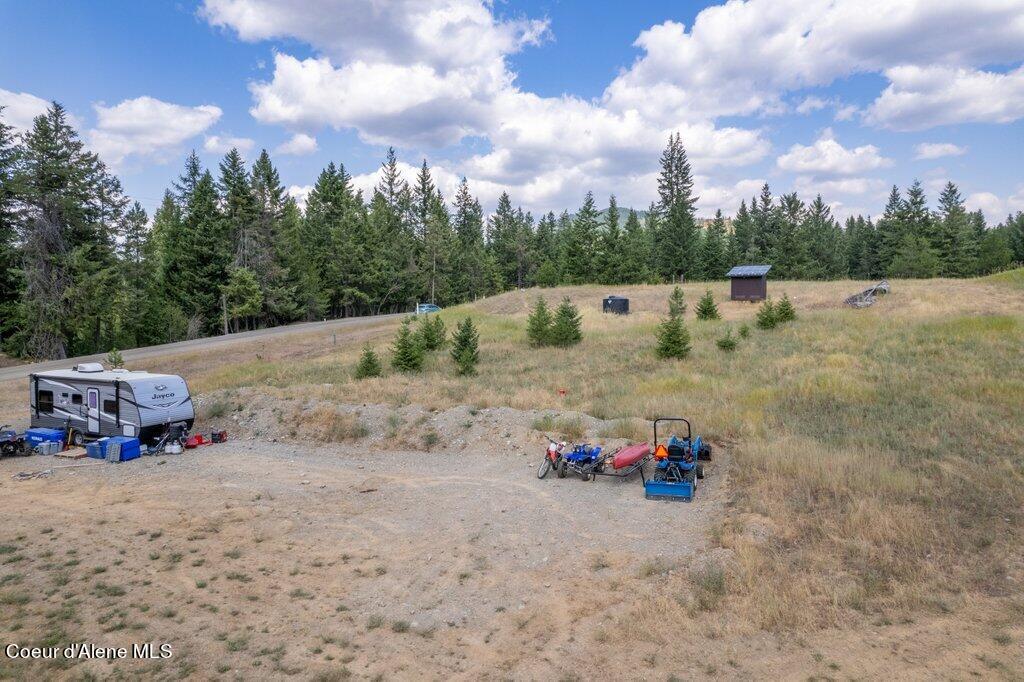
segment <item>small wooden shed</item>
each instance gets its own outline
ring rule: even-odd
[[[764,300],[767,296],[767,274],[771,267],[770,265],[740,265],[732,268],[727,274],[731,281],[731,300],[756,301]]]

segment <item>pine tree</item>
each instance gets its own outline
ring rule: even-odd
[[[358,363],[354,372],[354,378],[361,379],[382,376],[382,367],[378,356],[368,342],[364,346],[364,347]]]
[[[622,284],[639,284],[651,280],[650,264],[651,260],[651,245],[650,236],[641,224],[635,211],[630,210],[626,220],[622,240],[622,247],[619,256],[620,271],[622,275]]]
[[[1004,228],[1007,232],[1007,239],[1010,250],[1011,249],[1013,261],[1017,263],[1024,263],[1024,212],[1019,212],[1014,216],[1012,215],[1007,217]]]
[[[479,335],[470,317],[466,317],[463,321],[458,324],[453,339],[453,345],[451,351],[451,356],[457,367],[458,375],[476,375],[476,367],[479,361]]]
[[[728,328],[725,335],[716,340],[716,345],[721,349],[728,352],[734,351],[738,345],[738,341],[732,334],[732,329]]]
[[[948,182],[940,195],[939,203],[937,253],[941,262],[940,274],[949,277],[968,277],[977,273],[978,243],[977,233],[971,218],[964,207],[964,200],[955,184]]]
[[[745,323],[740,326],[738,331],[740,338],[745,339],[749,337],[750,333],[750,329],[748,324]]]
[[[483,212],[479,201],[471,195],[467,181],[463,178],[455,199],[454,229],[458,246],[454,253],[452,270],[453,278],[454,300],[459,302],[475,300],[487,294],[489,290],[486,273],[480,265],[484,261],[485,247],[483,232]]]
[[[624,271],[622,255],[623,243],[623,234],[619,224],[620,215],[615,196],[611,194],[605,224],[599,231],[595,270],[591,279],[608,284],[620,284],[625,282],[627,273]]]
[[[657,339],[656,354],[663,359],[681,359],[686,357],[690,350],[690,336],[683,320],[683,313],[685,306],[682,302],[682,291],[677,285],[669,299],[669,313],[667,318],[663,319],[659,325],[656,333]]]
[[[560,347],[566,347],[577,344],[582,340],[581,317],[576,307],[569,298],[565,296],[554,314],[549,336],[551,344]]]
[[[901,215],[904,211],[904,202],[897,186],[893,185],[882,216],[877,225],[878,257],[878,270],[882,273],[888,273],[892,262],[903,241],[904,233]]]
[[[552,316],[545,300],[543,297],[538,297],[532,309],[527,321],[527,336],[532,346],[545,346],[551,344],[551,330],[553,322]]]
[[[796,274],[807,279],[836,279],[847,276],[849,272],[847,249],[842,231],[832,215],[830,208],[819,193],[808,208],[800,225],[797,237],[804,247],[805,263]]]
[[[577,284],[593,281],[596,274],[595,269],[598,238],[598,214],[592,193],[588,192],[581,207],[572,221],[565,235],[563,273],[566,283]]]
[[[752,218],[744,199],[741,203],[733,223],[733,232],[735,243],[733,259],[729,266],[741,264],[750,260],[750,254],[753,247],[753,241],[754,227]]]
[[[671,136],[661,159],[661,170],[658,182],[660,202],[658,207],[659,217],[658,229],[655,235],[655,254],[658,261],[658,273],[669,281],[679,281],[680,277],[693,278],[697,272],[697,250],[699,237],[694,218],[695,205],[698,198],[693,195],[693,181],[691,168],[679,135]]]
[[[685,301],[683,290],[679,286],[675,286],[669,298],[669,312],[670,316],[674,316],[683,317],[687,309],[687,305]]]
[[[401,372],[416,372],[421,371],[424,359],[424,349],[420,346],[419,341],[410,329],[410,319],[405,319],[398,330],[392,349],[392,367]]]
[[[752,242],[750,250],[747,255],[752,262],[765,261],[771,262],[777,252],[777,248],[781,231],[781,220],[779,208],[775,204],[769,185],[765,183],[762,188],[759,198],[752,199],[750,211],[752,226]]]
[[[756,318],[756,324],[760,329],[769,330],[775,328],[778,322],[775,306],[769,298],[762,304],[757,313]]]
[[[439,349],[446,343],[446,328],[442,319],[437,315],[425,315],[421,317],[417,332],[417,340],[420,346],[426,351],[431,351]]]
[[[17,206],[17,197],[19,193],[17,182],[22,152],[12,127],[5,124],[2,119],[4,109],[0,106],[0,347],[5,347],[7,337],[18,332],[18,300],[21,288],[19,275],[15,265],[20,259],[19,249],[17,245],[19,212]]]
[[[701,255],[700,260],[702,273],[705,279],[714,280],[723,279],[729,267],[727,248],[725,220],[722,214],[721,210],[717,210],[713,222],[705,229],[705,235],[701,245]]]
[[[792,321],[796,319],[796,312],[787,294],[784,293],[783,297],[775,307],[774,314],[777,323],[784,323]]]
[[[254,273],[247,268],[237,267],[230,270],[227,282],[222,288],[222,292],[229,321],[234,331],[252,328],[254,319],[260,312],[263,302],[263,296],[258,282]]]
[[[696,316],[698,320],[711,320],[720,319],[720,315],[711,291],[707,290],[705,294],[701,297],[695,310]]]
[[[808,243],[801,238],[800,227],[804,222],[806,211],[803,203],[794,192],[780,197],[778,209],[775,213],[776,231],[771,242],[771,249],[764,252],[768,255],[767,259],[772,265],[772,275],[782,279],[808,279]]]
[[[254,202],[253,239],[258,248],[254,250],[252,267],[262,290],[264,305],[260,317],[264,325],[276,325],[301,318],[298,297],[302,284],[289,270],[290,260],[285,244],[284,225],[286,197],[279,175],[264,148],[253,165],[251,175],[251,194]]]
[[[977,262],[979,274],[987,274],[1001,271],[1011,264],[1013,256],[1005,230],[1001,229],[988,230],[981,240]]]
[[[499,198],[496,210],[489,220],[487,245],[497,267],[500,280],[500,291],[521,287],[519,267],[518,245],[520,228],[508,192],[503,192]]]

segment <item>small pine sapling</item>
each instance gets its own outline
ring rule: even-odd
[[[758,311],[756,318],[756,324],[760,329],[769,330],[775,328],[778,323],[775,306],[769,298],[762,305]]]
[[[696,316],[698,320],[711,320],[720,319],[719,311],[715,302],[711,291],[707,290],[705,294],[701,297],[695,310]]]
[[[410,330],[410,323],[407,318],[402,324],[396,336],[392,350],[392,366],[402,372],[419,372],[422,368],[424,357],[424,351],[420,343],[420,339]]]
[[[431,351],[439,349],[444,345],[446,337],[446,329],[443,321],[438,315],[426,315],[421,320],[416,334],[420,344],[424,351]]]
[[[453,343],[451,351],[451,356],[457,366],[457,373],[466,376],[476,375],[476,366],[479,360],[479,335],[470,317],[468,317],[459,323],[453,336]]]
[[[566,347],[579,343],[582,339],[581,317],[575,305],[566,296],[556,310],[550,332],[550,343],[555,346]]]
[[[381,376],[382,372],[382,367],[379,358],[368,342],[364,346],[360,359],[356,367],[354,375],[356,379],[361,379]]]
[[[744,339],[748,338],[750,335],[750,329],[748,324],[744,323],[739,328],[738,332],[740,337]]]
[[[662,321],[657,330],[657,341],[656,354],[663,359],[681,359],[686,357],[691,349],[690,342],[690,336],[681,315],[671,315]]]
[[[782,299],[775,307],[775,315],[778,323],[783,323],[792,321],[796,319],[796,314],[795,309],[788,297],[788,295],[784,294]]]
[[[732,335],[732,329],[729,328],[724,336],[716,340],[716,343],[719,348],[725,351],[730,352],[735,350],[738,344],[737,338]]]
[[[687,307],[682,289],[677,285],[669,296],[669,312],[670,316],[677,316],[681,317],[685,314]]]
[[[544,298],[538,297],[528,318],[527,325],[527,334],[530,344],[536,347],[550,345],[551,328],[553,320],[550,311]]]
[[[110,350],[106,358],[108,365],[112,368],[122,368],[124,365],[124,360],[122,355],[118,349],[115,348]]]

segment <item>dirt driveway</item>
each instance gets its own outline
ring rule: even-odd
[[[0,506],[6,524],[0,536],[6,566],[4,614],[18,627],[6,638],[28,643],[50,638],[126,647],[137,641],[171,642],[176,654],[166,661],[116,663],[138,673],[262,676],[347,676],[556,678],[578,669],[583,658],[596,665],[583,632],[602,628],[609,609],[625,596],[608,588],[628,576],[644,575],[652,587],[658,576],[678,571],[705,542],[705,531],[723,508],[724,480],[712,469],[695,503],[645,502],[639,480],[536,479],[537,457],[511,453],[367,452],[353,446],[312,447],[302,444],[241,441],[129,463],[56,470],[50,477],[16,483],[11,474],[61,463],[49,457],[0,460]],[[110,663],[76,663],[68,675],[110,672]]]

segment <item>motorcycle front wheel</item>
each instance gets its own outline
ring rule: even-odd
[[[537,474],[538,479],[544,479],[551,467],[551,461],[549,457],[545,456],[543,460],[538,469]]]

